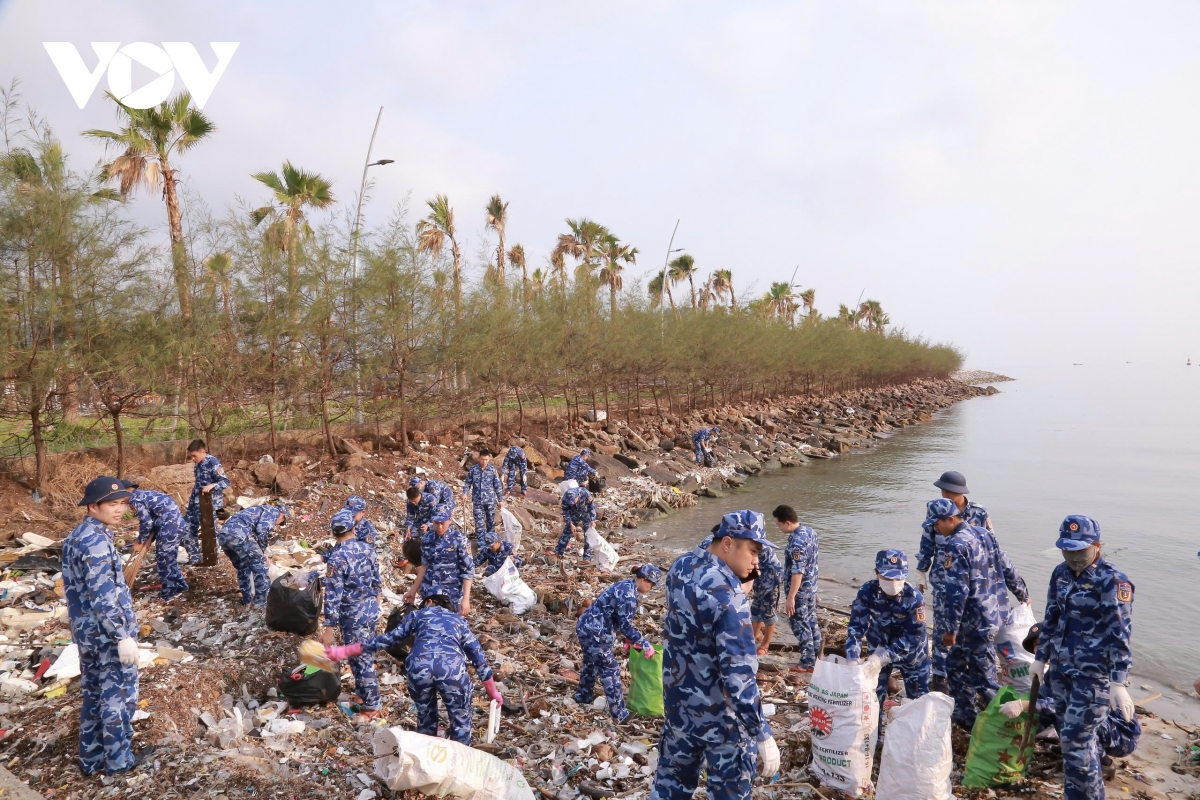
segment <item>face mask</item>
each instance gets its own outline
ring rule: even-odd
[[[1080,573],[1092,564],[1096,557],[1096,545],[1089,545],[1087,548],[1075,551],[1063,550],[1063,556],[1068,566],[1073,572]]]
[[[906,582],[902,579],[896,580],[891,580],[882,578],[878,578],[878,582],[882,591],[889,597],[893,597],[899,594],[902,590]]]

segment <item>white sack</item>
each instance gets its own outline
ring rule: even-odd
[[[428,736],[396,728],[379,728],[374,734],[375,774],[393,791],[418,790],[424,794],[439,797],[448,795],[473,800],[534,800],[534,794],[521,772],[508,763],[482,751],[471,748],[450,740]]]
[[[559,483],[558,487],[560,494],[565,494],[568,490],[578,488],[579,484],[575,479],[571,479]]]
[[[615,548],[600,535],[599,535],[593,523],[584,534],[588,543],[593,549],[597,565],[603,570],[610,571],[617,565],[620,557]]]
[[[879,710],[876,692],[880,668],[867,664],[851,665],[839,656],[828,656],[817,661],[808,690],[813,757],[812,770],[824,785],[844,792],[852,798],[872,792],[871,775],[878,728]]]
[[[1019,603],[1013,612],[1013,620],[1011,624],[1002,628],[996,636],[995,642],[998,658],[998,677],[1001,684],[1013,686],[1019,693],[1028,694],[1031,689],[1032,677],[1030,671],[1035,656],[1026,651],[1022,644],[1030,629],[1037,621],[1030,606]]]
[[[79,649],[77,644],[73,643],[66,647],[55,662],[43,676],[48,679],[70,679],[81,675],[81,669]]]
[[[501,516],[503,532],[503,540],[508,542],[513,545],[514,550],[519,550],[521,544],[523,532],[523,526],[516,515],[507,508],[501,506]]]
[[[951,719],[954,703],[946,694],[933,692],[913,701],[907,701],[892,710],[885,732],[878,783],[875,796],[876,800],[950,800],[953,796],[950,776],[953,766],[951,740]]]
[[[521,615],[530,609],[537,601],[536,594],[523,580],[513,562],[512,557],[507,557],[501,567],[492,574],[482,579],[482,583],[489,593],[502,602],[509,604],[514,614]]]

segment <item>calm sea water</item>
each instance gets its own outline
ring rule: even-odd
[[[1135,674],[1186,690],[1200,674],[1200,496],[1197,492],[1200,465],[1200,367],[1130,365],[1014,368],[1004,371],[1018,380],[997,384],[1002,394],[962,402],[923,425],[900,432],[873,450],[753,479],[746,489],[723,499],[702,499],[699,506],[648,525],[667,546],[691,548],[726,510],[749,507],[767,513],[779,503],[791,504],[820,535],[822,575],[848,583],[872,578],[874,552],[887,546],[906,550],[913,570],[925,503],[940,494],[931,484],[944,470],[957,469],[967,476],[973,500],[988,508],[1000,542],[1030,587],[1039,618],[1044,605],[1049,575],[1062,556],[1054,547],[1059,522],[1068,514],[1087,514],[1100,522],[1107,557],[1136,584],[1133,639]],[[780,534],[770,525],[771,538],[779,542]]]

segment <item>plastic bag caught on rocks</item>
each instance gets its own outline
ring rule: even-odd
[[[525,613],[537,603],[537,597],[533,590],[524,582],[515,566],[511,557],[505,559],[504,564],[491,575],[482,579],[482,583],[489,593],[502,602],[509,603],[513,613],[519,615]]]
[[[505,762],[491,755],[455,742],[396,728],[380,728],[374,735],[374,773],[393,791],[417,790],[425,794],[439,797],[449,795],[476,800],[534,800],[534,793],[521,772]]]

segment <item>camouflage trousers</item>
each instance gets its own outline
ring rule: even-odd
[[[751,621],[771,625],[775,624],[781,589],[781,583],[778,577],[764,581],[761,577],[755,582],[750,603]]]
[[[960,640],[946,651],[946,676],[950,694],[955,702],[951,720],[968,731],[972,730],[978,711],[988,705],[999,689],[997,674],[997,658],[993,640],[990,636],[985,639]]]
[[[414,658],[410,657],[405,663],[408,693],[416,706],[418,722],[416,732],[436,737],[438,725],[438,696],[442,698],[449,720],[447,738],[470,747],[472,737],[471,722],[471,707],[472,685],[465,662],[461,659]]]
[[[79,759],[82,772],[88,776],[102,769],[109,775],[129,769],[133,766],[132,740],[133,734],[131,722],[138,700],[138,674],[136,665],[125,666],[120,663],[115,644],[104,645],[94,649],[80,642],[81,689],[82,695],[79,731]]]
[[[523,491],[527,489],[526,475],[526,471],[515,466],[510,466],[505,471],[505,491],[511,491],[514,481],[514,477],[518,477],[520,487]]]
[[[256,541],[248,537],[234,542],[221,542],[221,548],[229,558],[237,572],[237,579],[243,605],[255,604],[261,606],[265,606],[269,587],[268,568],[266,559]]]
[[[822,634],[817,616],[815,589],[807,590],[802,584],[795,597],[795,611],[789,618],[790,627],[797,640],[800,653],[799,666],[806,669],[813,669],[822,645]]]
[[[347,659],[355,681],[356,692],[362,700],[364,710],[379,710],[382,706],[373,653],[365,653]],[[349,619],[343,618],[339,625],[343,644],[364,641],[376,635],[377,617],[373,616],[365,619]]]
[[[495,519],[497,512],[497,506],[496,502],[486,503],[477,502],[473,504],[473,514],[477,546],[481,548],[484,547],[485,534],[489,532],[495,533]]]
[[[160,596],[163,601],[167,601],[189,589],[178,561],[177,552],[181,536],[179,527],[172,526],[159,530],[155,538],[156,566],[161,583]]]
[[[571,541],[573,534],[571,530],[571,520],[565,518],[563,529],[555,548],[554,552],[560,556],[564,555]],[[582,559],[589,562],[593,557],[593,547],[585,540],[583,547]],[[586,529],[589,524],[579,523],[574,524]]]
[[[884,667],[880,672],[877,688],[877,695],[881,716],[883,711],[883,705],[888,695],[888,684],[893,670],[899,671],[904,681],[905,695],[908,700],[914,700],[929,693],[929,687],[931,676],[931,666],[929,657],[924,657],[915,664],[895,663]]]
[[[752,740],[719,744],[708,743],[665,726],[660,743],[660,755],[649,800],[690,800],[696,791],[702,766],[707,770],[706,792],[709,800],[745,800],[751,796],[751,789],[757,769],[757,743]]]
[[[1046,688],[1055,699],[1056,724],[1063,756],[1064,784],[1064,800],[1103,800],[1105,792],[1101,762],[1101,745],[1099,731],[1107,725],[1109,711],[1109,688],[1107,679],[1066,674],[1057,667],[1047,673]]]
[[[594,698],[595,683],[598,678],[608,702],[609,712],[617,722],[623,722],[629,715],[626,706],[622,686],[619,666],[614,654],[614,636],[599,634],[576,628],[583,655],[578,688],[573,698],[579,703],[590,703]]]

